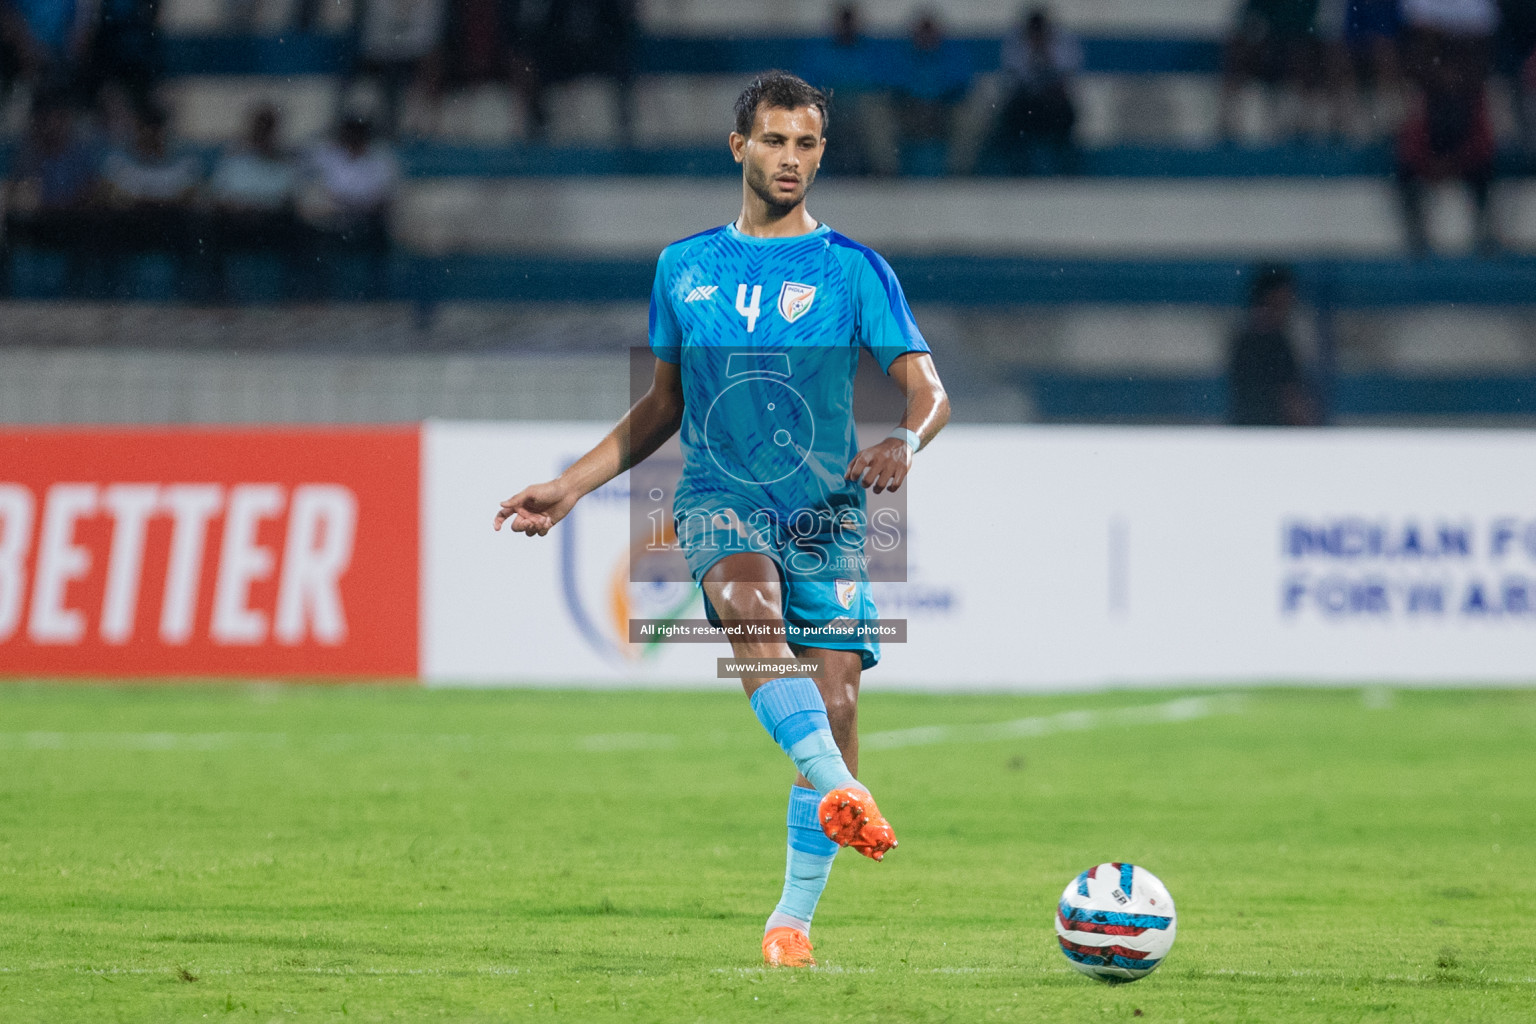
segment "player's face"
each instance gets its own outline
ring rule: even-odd
[[[731,146],[737,162],[742,164],[745,181],[749,188],[772,209],[788,210],[802,202],[816,174],[824,149],[820,111],[812,107],[790,109],[759,107],[750,137],[732,133]]]

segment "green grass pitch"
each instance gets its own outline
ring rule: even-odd
[[[1034,697],[942,697],[881,694],[876,676],[864,702],[864,776],[899,831],[902,846],[881,865],[844,851],[817,916],[818,971],[762,970],[759,937],[782,880],[787,763],[758,728],[739,693],[435,691],[384,687],[148,687],[0,686],[0,1022],[345,1020],[840,1021],[1532,1021],[1536,1004],[1536,691],[1249,690],[1232,695],[1130,692]],[[1075,973],[1055,947],[1051,911],[1075,873],[1104,860],[1135,861],[1160,875],[1178,901],[1179,941],[1150,978],[1111,989]]]

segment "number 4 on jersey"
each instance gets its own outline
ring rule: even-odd
[[[747,319],[747,333],[753,333],[760,313],[759,302],[762,290],[761,285],[752,286],[750,306],[747,302],[747,284],[739,284],[735,305],[736,311]]]

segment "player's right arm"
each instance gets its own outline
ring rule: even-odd
[[[575,462],[556,479],[530,486],[502,502],[493,522],[497,531],[509,520],[512,531],[541,536],[568,514],[580,498],[648,457],[678,431],[685,407],[680,364],[657,358],[653,381],[648,391],[596,446]]]

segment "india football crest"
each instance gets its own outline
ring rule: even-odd
[[[836,598],[844,609],[850,609],[857,594],[858,585],[855,581],[836,579],[834,582]]]
[[[793,323],[809,311],[813,303],[817,287],[791,282],[785,282],[782,287],[778,302],[778,308],[786,322]]]

